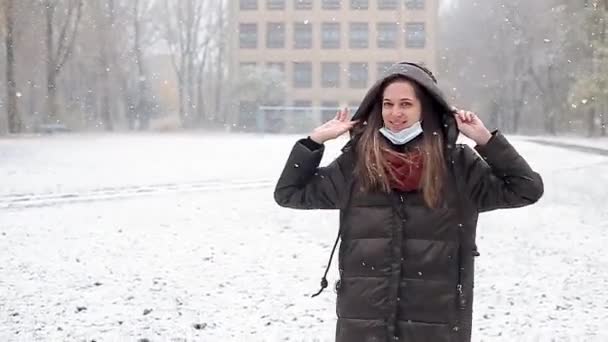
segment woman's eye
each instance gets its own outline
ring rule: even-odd
[[[402,103],[401,106],[402,108],[406,108],[411,106],[412,105],[408,102],[404,103]]]
[[[389,103],[385,103],[383,104],[385,108],[387,108],[391,107],[391,104]]]

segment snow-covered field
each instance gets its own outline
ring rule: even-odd
[[[538,140],[568,144],[573,144],[582,146],[600,148],[604,149],[608,149],[608,137],[600,137],[586,138],[570,136],[558,136],[560,137],[552,136],[536,136],[530,139]]]
[[[93,135],[0,139],[0,341],[254,341],[332,341],[335,324],[335,294],[329,289],[313,300],[309,295],[316,291],[336,233],[337,214],[330,211],[305,212],[279,208],[272,199],[273,185],[297,136],[207,135],[190,133],[170,135]],[[473,340],[483,341],[608,341],[608,241],[608,157],[535,144],[514,138],[516,147],[544,177],[546,193],[536,206],[485,214],[479,222],[477,268]],[[336,154],[343,141],[329,144],[325,164]],[[334,264],[329,284],[337,280]]]

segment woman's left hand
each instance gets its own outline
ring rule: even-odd
[[[492,135],[491,133],[485,126],[481,120],[475,113],[468,111],[461,110],[453,107],[455,117],[457,122],[458,128],[462,134],[471,139],[478,145],[485,145],[490,139]]]

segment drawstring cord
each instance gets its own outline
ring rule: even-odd
[[[321,294],[324,289],[328,287],[328,282],[326,278],[331,265],[332,260],[341,234],[341,229],[339,229],[338,233],[327,264],[324,274],[321,281],[321,287],[319,291],[311,296],[313,298]]]
[[[340,220],[338,233],[331,252],[324,274],[320,283],[321,287],[319,291],[311,296],[311,299],[321,294],[324,289],[328,287],[327,275],[331,265],[332,260],[343,230],[344,222],[346,215],[346,213],[349,209],[353,194],[354,182],[351,178],[348,188],[348,196],[344,207],[340,214]]]

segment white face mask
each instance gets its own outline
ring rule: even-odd
[[[407,143],[423,133],[423,132],[420,120],[411,126],[402,130],[398,132],[393,132],[385,127],[379,129],[380,133],[394,144],[397,145],[402,145]]]

